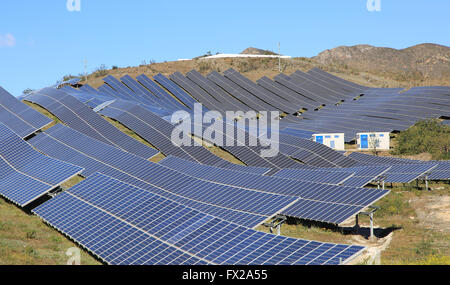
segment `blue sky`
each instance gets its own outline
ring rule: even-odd
[[[81,12],[68,12],[67,0],[17,0],[2,2],[0,12],[0,85],[16,96],[20,95],[25,88],[37,89],[53,84],[65,75],[82,73],[84,69],[83,59],[87,59],[89,72],[102,64],[122,67],[139,65],[144,60],[168,61],[198,56],[208,51],[228,53],[237,53],[250,46],[266,49],[277,50],[277,43],[281,41],[282,53],[293,56],[313,56],[323,50],[343,45],[367,44],[397,48],[403,48],[420,43],[431,42],[449,46],[450,34],[450,0],[425,1],[421,0],[381,0],[381,12],[371,12],[367,11],[367,0],[249,1],[210,1],[96,0],[81,0]]]

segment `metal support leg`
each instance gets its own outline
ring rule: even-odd
[[[374,238],[373,220],[373,213],[372,211],[369,215],[370,221],[370,240],[373,241],[374,241],[375,236]]]
[[[428,177],[425,177],[425,180],[426,190],[429,190],[428,183]]]
[[[281,234],[281,225],[278,225],[277,228],[277,235],[280,236]]]
[[[385,190],[385,182],[383,179],[382,184],[382,189]]]

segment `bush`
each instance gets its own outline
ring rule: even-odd
[[[209,60],[201,60],[198,65],[199,72],[203,74],[205,74],[212,70],[214,68]]]
[[[398,135],[398,145],[392,152],[393,154],[408,155],[420,154],[426,152],[430,153],[435,160],[446,159],[450,159],[449,148],[450,150],[450,127],[442,124],[437,119],[431,119],[417,122],[414,126]]]
[[[93,74],[96,77],[100,77],[108,75],[108,71],[106,65],[103,64],[99,66]]]
[[[34,92],[34,90],[29,88],[25,89],[22,93],[23,95],[27,95],[33,92]]]
[[[256,60],[253,60],[251,59],[247,61],[243,61],[239,62],[238,66],[239,72],[249,72],[257,69],[258,67]]]

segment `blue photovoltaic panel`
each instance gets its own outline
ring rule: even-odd
[[[402,165],[398,164],[392,165],[391,169],[390,169],[384,174],[385,178],[385,182],[392,183],[408,183],[413,181],[419,178],[432,171],[438,165],[435,163],[424,163],[418,164],[412,164]]]
[[[59,185],[76,175],[80,173],[83,169],[77,166],[63,162],[53,158],[47,157],[36,151],[26,142],[6,126],[0,123],[0,194],[6,198],[23,207],[44,195]]]
[[[94,175],[63,193],[36,208],[34,212],[52,226],[65,234],[109,264],[133,265],[180,264],[192,265],[197,264],[220,264],[239,265],[256,264],[260,265],[319,264],[338,264],[345,263],[364,250],[363,246],[332,244],[291,238],[264,233],[243,227],[197,211],[149,192],[100,174]]]
[[[61,91],[49,88],[45,88],[27,97],[26,100],[36,103],[45,108],[70,127],[91,137],[101,141],[147,159],[156,155],[159,152],[146,145],[141,143],[122,132],[88,107],[73,97]]]
[[[51,123],[52,120],[38,112],[33,109],[20,101],[0,86],[0,122],[6,125],[22,138],[25,138],[42,128]]]
[[[384,174],[385,178],[385,182],[400,183],[408,183],[416,179],[426,176],[431,180],[445,180],[450,179],[450,167],[448,167],[449,163],[445,161],[423,161],[406,159],[389,157],[382,157],[365,154],[363,153],[354,152],[348,156],[358,161],[360,165],[390,166],[390,169]]]
[[[194,104],[200,102],[198,102],[192,97],[170,80],[160,73],[153,77],[155,81],[156,81],[170,92],[177,98],[187,106],[192,109]]]
[[[297,179],[295,180],[323,183],[333,184],[337,185],[341,183],[354,175],[354,173],[350,172],[346,172],[330,171],[325,168],[319,169],[283,169],[273,175],[275,177],[291,179]]]

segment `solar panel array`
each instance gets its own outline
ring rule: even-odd
[[[37,104],[45,108],[62,121],[69,126],[89,136],[104,142],[140,156],[144,158],[151,158],[159,152],[143,144],[126,135],[79,101],[72,96],[58,90],[49,88],[45,88],[26,97],[26,100]]]
[[[153,145],[165,155],[173,155],[199,162],[214,165],[225,165],[232,164],[215,155],[202,146],[196,146],[196,143],[191,139],[191,146],[177,146],[172,143],[172,134],[175,127],[173,125],[140,106],[124,101],[117,100],[99,112],[101,114],[114,119],[120,122],[136,133],[141,137]]]
[[[0,194],[9,200],[22,207],[24,207],[52,190],[71,178],[79,174],[83,170],[80,167],[45,156],[35,150],[26,142],[5,125],[0,122]]]
[[[324,243],[284,237],[260,232],[231,223],[203,213],[144,190],[100,174],[94,175],[60,195],[35,209],[34,212],[55,228],[64,233],[109,264],[124,265],[186,264],[190,265],[221,264],[238,265],[261,264],[339,264],[347,261],[362,251],[365,247]]]
[[[253,191],[236,187],[203,181],[170,169],[161,165],[153,163],[93,139],[62,125],[57,125],[31,139],[30,143],[38,149],[50,156],[83,166],[85,170],[82,175],[88,176],[95,172],[99,172],[158,194],[199,210],[248,227],[255,227],[297,199],[291,196]]]
[[[160,163],[171,168],[208,181],[212,181],[221,183],[225,185],[232,185],[249,189],[299,197],[300,199],[285,209],[281,211],[284,214],[293,217],[331,223],[339,224],[345,221],[363,209],[385,196],[389,191],[373,189],[367,189],[351,187],[343,187],[327,184],[322,184],[305,181],[300,181],[275,177],[260,176],[251,174],[238,173],[203,165],[197,164],[173,157],[168,157],[161,161]],[[337,173],[343,177],[348,177],[349,173]]]
[[[357,132],[405,130],[419,119],[450,116],[449,87],[431,87],[413,88],[404,93],[400,88],[370,88],[349,82],[318,69],[305,72],[297,71],[290,75],[280,74],[272,79],[265,77],[253,82],[232,68],[222,73],[214,72],[204,76],[194,70],[184,75],[178,72],[167,77],[159,73],[151,79],[146,76],[116,78],[107,75],[98,90],[87,85],[77,89],[70,87],[75,81],[52,88],[44,88],[24,98],[47,109],[68,126],[59,124],[29,139],[29,143],[49,157],[37,152],[26,142],[0,123],[0,194],[22,206],[27,205],[78,173],[87,179],[37,207],[34,212],[51,225],[67,235],[109,264],[337,264],[348,261],[365,248],[295,239],[258,232],[252,229],[278,214],[291,217],[340,225],[390,193],[386,190],[360,187],[382,178],[387,182],[408,182],[425,177],[448,179],[450,166],[449,162],[428,162],[374,157],[363,154],[344,155],[310,139],[314,133],[345,133],[347,142],[352,140]],[[232,139],[235,144],[222,147],[247,165],[233,164],[215,155],[190,137],[191,146],[175,146],[171,137],[177,126],[170,121],[173,111],[183,110],[191,114],[197,101],[204,104],[203,114],[208,110],[231,111],[258,111],[252,119],[264,119],[262,111],[278,111],[285,114],[280,118],[279,154],[274,157],[263,157],[261,139],[272,132],[271,128],[254,136],[253,129],[214,115],[213,119],[222,121],[224,128],[214,133],[225,141]],[[36,132],[49,121],[0,89],[0,120],[25,137]],[[159,152],[125,135],[98,114],[114,119],[133,131],[168,157],[156,164],[146,160]],[[194,123],[180,126],[193,136],[192,129],[201,127],[202,134],[210,126]],[[228,127],[241,131],[243,137],[231,137],[223,131]],[[247,146],[250,140],[260,141],[256,146]]]
[[[27,137],[46,126],[52,122],[50,119],[21,102],[16,98],[0,86],[0,123],[4,124],[14,131],[18,135],[23,138]]]

